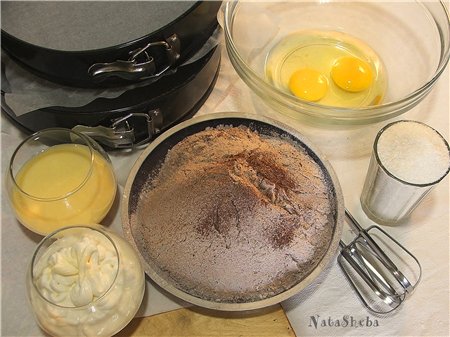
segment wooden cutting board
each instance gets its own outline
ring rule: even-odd
[[[244,336],[296,337],[283,310],[280,305],[275,305],[264,309],[246,312],[221,312],[213,311],[197,307],[180,309],[148,317],[140,318],[135,318],[126,328],[116,335],[116,337],[134,336],[189,336],[193,337],[200,336],[235,336],[246,337]]]

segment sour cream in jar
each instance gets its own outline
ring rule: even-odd
[[[145,287],[144,273],[138,257],[130,245],[119,236],[96,225],[91,226],[74,226],[61,229],[50,234],[41,241],[33,256],[27,277],[28,294],[37,322],[44,331],[55,336],[112,336],[126,326],[135,315],[142,301]]]

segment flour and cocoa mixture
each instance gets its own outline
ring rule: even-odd
[[[134,236],[143,257],[178,288],[194,296],[217,302],[249,302],[271,297],[288,289],[302,280],[317,264],[326,252],[334,230],[335,205],[334,192],[321,167],[298,145],[289,140],[276,136],[261,135],[245,127],[223,127],[203,131],[186,138],[171,149],[157,175],[139,197],[138,205],[131,218]]]

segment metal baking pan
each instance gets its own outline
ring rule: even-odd
[[[294,295],[313,282],[329,263],[336,254],[342,231],[344,216],[344,202],[338,179],[329,163],[321,156],[316,148],[298,132],[280,123],[263,117],[238,113],[218,113],[194,118],[179,124],[167,131],[146,148],[134,165],[127,180],[122,198],[123,206],[121,212],[123,231],[126,238],[138,252],[147,275],[161,287],[172,294],[180,298],[196,305],[212,309],[227,311],[240,311],[261,308],[278,303]],[[177,287],[175,281],[161,271],[157,265],[149,258],[146,252],[147,248],[141,246],[141,242],[136,225],[131,219],[133,213],[136,209],[140,195],[145,187],[150,185],[164,161],[167,154],[175,145],[186,137],[211,127],[217,127],[218,125],[237,126],[243,125],[264,135],[286,137],[300,144],[319,165],[330,183],[333,196],[334,219],[332,236],[322,257],[306,276],[293,286],[273,296],[259,300],[243,302],[227,302],[215,301],[202,296],[194,295]],[[146,224],[139,224],[140,227]]]
[[[1,12],[2,16],[1,47],[11,58],[31,72],[51,81],[66,85],[81,87],[118,86],[159,76],[183,63],[198,51],[208,39],[217,25],[217,13],[222,2],[213,1],[31,1],[2,1]]]
[[[158,81],[128,90],[116,98],[97,98],[85,105],[73,107],[61,106],[49,106],[17,115],[8,105],[5,98],[6,92],[2,89],[2,111],[20,127],[29,133],[51,127],[57,127],[74,128],[89,135],[95,139],[107,149],[129,148],[149,142],[166,129],[181,121],[190,117],[197,111],[207,98],[213,88],[219,72],[221,53],[218,45],[197,60],[178,68],[173,74],[161,77]]]

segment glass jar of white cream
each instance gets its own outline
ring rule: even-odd
[[[39,326],[46,332],[55,336],[112,336],[128,324],[136,313],[142,301],[145,287],[145,276],[139,259],[132,247],[121,237],[97,225],[88,226],[72,226],[55,231],[44,238],[38,246],[33,256],[27,275],[27,287],[29,299]]]

